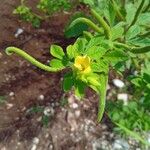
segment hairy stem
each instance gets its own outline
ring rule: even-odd
[[[133,48],[132,47],[131,52],[137,54],[143,53],[150,52],[150,46],[145,46],[147,47],[139,47]]]
[[[90,20],[86,18],[80,17],[78,18],[71,23],[70,27],[71,27],[80,22],[87,24],[89,26],[95,31],[101,34],[103,34],[103,30],[100,28],[94,23]]]
[[[97,20],[104,29],[106,33],[107,38],[110,39],[111,37],[111,30],[109,26],[101,16],[93,9],[91,9],[91,13]]]
[[[85,38],[89,40],[93,37],[91,33],[86,31],[83,31],[83,36],[84,34]]]
[[[141,12],[145,2],[145,0],[142,0],[137,10],[133,20],[127,29],[128,32],[129,28],[135,24],[137,20],[139,15]]]
[[[123,47],[127,49],[129,51],[136,54],[145,53],[150,51],[150,46],[140,47],[130,46],[126,44],[117,42],[114,42],[114,45],[119,47]]]
[[[46,71],[53,72],[60,71],[58,69],[54,68],[51,67],[41,63],[41,62],[38,61],[34,58],[22,50],[18,48],[14,47],[10,47],[6,48],[6,51],[7,55],[11,55],[12,53],[16,53],[17,54],[25,59],[35,66],[41,69]]]
[[[148,4],[146,7],[145,7],[143,11],[144,13],[148,11],[150,7],[150,0]]]
[[[113,0],[111,0],[113,8],[115,11],[119,20],[121,21],[125,21],[125,18],[124,17],[121,13],[115,1]]]

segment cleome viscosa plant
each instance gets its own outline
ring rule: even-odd
[[[98,108],[98,122],[100,122],[103,116],[105,108],[105,104],[107,87],[109,68],[112,67],[117,70],[117,65],[121,62],[126,63],[124,62],[130,58],[137,56],[135,54],[145,53],[150,51],[150,42],[148,42],[144,45],[140,44],[143,42],[141,37],[137,38],[140,32],[135,32],[135,24],[138,19],[139,14],[142,12],[142,6],[144,5],[144,1],[141,2],[135,13],[136,14],[133,20],[127,22],[124,15],[122,15],[119,9],[116,5],[115,1],[110,2],[107,5],[111,5],[113,10],[114,16],[112,16],[111,21],[115,22],[115,23],[112,24],[107,21],[105,16],[101,16],[98,12],[91,8],[91,14],[93,18],[95,18],[96,24],[94,21],[87,18],[83,17],[78,18],[71,23],[70,28],[79,22],[83,22],[89,26],[94,32],[94,34],[86,31],[83,32],[83,36],[78,38],[74,44],[67,46],[65,54],[64,51],[60,46],[56,45],[51,45],[50,52],[54,58],[50,61],[49,65],[42,64],[34,58],[22,50],[18,48],[14,47],[7,47],[6,52],[9,56],[11,53],[15,53],[21,56],[37,67],[50,72],[56,72],[68,68],[69,72],[64,75],[63,83],[63,87],[64,91],[68,91],[74,89],[76,95],[81,99],[84,95],[84,91],[86,87],[90,87],[100,96]],[[141,30],[145,32],[143,34],[147,33],[147,30]],[[116,23],[114,18],[118,18],[117,19]],[[149,37],[147,41],[150,41]],[[130,16],[131,14],[126,13]]]

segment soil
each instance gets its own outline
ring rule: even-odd
[[[30,24],[20,21],[17,17],[12,14],[13,9],[19,4],[19,0],[6,0],[0,3],[0,95],[5,97],[6,101],[0,105],[0,150],[47,150],[51,149],[58,150],[85,150],[83,149],[91,150],[93,147],[93,143],[96,139],[109,134],[109,126],[104,125],[108,120],[106,116],[104,118],[101,124],[97,124],[96,119],[98,98],[92,91],[88,90],[86,98],[82,101],[78,101],[74,96],[72,92],[65,94],[61,89],[61,81],[64,72],[54,73],[47,73],[31,65],[23,59],[15,55],[7,56],[4,51],[7,46],[15,46],[20,48],[27,52],[45,64],[51,59],[49,52],[49,48],[51,44],[58,44],[65,48],[68,44],[74,42],[71,40],[65,39],[63,35],[63,29],[70,15],[66,13],[61,13],[54,16],[42,23],[41,27],[37,29],[33,28]],[[24,32],[16,38],[15,34],[18,28],[24,29]],[[31,112],[32,108],[42,108],[44,111]],[[66,99],[68,100],[68,104],[66,106],[62,106]],[[30,2],[30,6],[34,6],[36,0]],[[46,126],[46,120],[42,119],[46,116],[49,121]]]

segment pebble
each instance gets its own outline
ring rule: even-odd
[[[80,110],[76,110],[75,113],[75,115],[78,119],[80,117],[81,113],[81,111]]]
[[[38,144],[39,142],[39,138],[35,137],[34,139],[33,137],[33,142],[34,144]]]
[[[21,28],[18,28],[16,31],[15,35],[14,35],[16,38],[25,31]]]
[[[114,85],[119,88],[123,88],[125,86],[124,82],[119,79],[114,79],[113,82]]]
[[[113,144],[113,149],[116,150],[129,150],[130,148],[129,144],[127,143],[128,142],[123,139],[116,139]]]
[[[0,60],[2,57],[2,53],[0,51]]]
[[[126,93],[121,93],[117,95],[117,99],[119,100],[123,100],[125,106],[126,105],[128,104],[128,94]]]
[[[51,107],[45,107],[44,112],[43,111],[44,115],[49,116],[53,116],[54,114],[54,109]]]
[[[6,147],[2,147],[1,150],[6,150]]]
[[[44,95],[39,95],[38,98],[38,100],[44,100]]]
[[[71,95],[68,99],[68,103],[71,104],[75,103],[74,102],[74,97]]]
[[[78,104],[77,103],[73,103],[72,106],[73,109],[77,109],[78,108]]]
[[[68,124],[69,123],[71,127],[71,131],[76,131],[74,130],[78,129],[77,120],[76,122],[75,116],[72,112],[68,112],[67,119]]]
[[[13,106],[13,104],[9,103],[6,104],[7,109],[11,109]]]
[[[53,145],[49,145],[49,149],[52,150],[53,149]]]
[[[31,149],[32,150],[36,150],[37,149],[37,145],[34,144]]]
[[[10,96],[14,96],[15,95],[14,92],[10,92],[9,95]]]

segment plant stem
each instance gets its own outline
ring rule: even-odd
[[[116,122],[114,122],[119,128],[123,130],[128,134],[138,140],[142,143],[146,145],[150,146],[150,145],[146,140],[141,137],[141,135],[139,135],[139,134],[135,132],[130,130],[121,124]]]
[[[111,39],[111,30],[109,26],[101,16],[93,9],[91,9],[91,13],[97,20],[104,29],[106,33],[107,38],[110,39]]]
[[[115,1],[113,0],[111,0],[113,8],[116,12],[117,16],[118,17],[120,21],[125,21],[125,18],[124,17],[119,10],[117,5]]]
[[[150,7],[150,0],[148,4],[143,11],[144,13],[148,11]]]
[[[87,24],[89,26],[95,31],[101,34],[103,34],[103,30],[100,28],[94,23],[90,20],[86,18],[80,17],[78,18],[71,23],[70,27],[74,26],[76,24],[81,22]]]
[[[86,31],[83,31],[83,36],[84,34],[85,38],[89,40],[93,37],[91,33]]]
[[[137,10],[133,20],[127,29],[127,32],[131,26],[135,24],[138,18],[138,17],[142,10],[143,6],[145,2],[145,0],[142,0]]]
[[[100,74],[100,80],[101,84],[100,89],[100,97],[98,109],[98,119],[97,117],[98,122],[100,122],[103,116],[105,110],[106,96],[107,88],[108,78],[108,74]]]
[[[150,52],[150,46],[145,46],[147,47],[141,47],[131,48],[131,52],[134,53],[138,54],[143,53]]]
[[[138,54],[143,53],[149,52],[150,50],[150,46],[140,47],[129,46],[129,45],[123,43],[115,42],[114,41],[114,45],[126,48],[128,50],[130,50],[130,52]]]
[[[127,50],[131,49],[129,45],[122,43],[116,42],[112,43],[117,46],[123,47],[127,49]]]
[[[32,64],[41,69],[46,71],[53,72],[60,71],[58,69],[54,68],[51,67],[41,63],[41,62],[38,61],[34,58],[22,50],[18,48],[14,47],[7,47],[9,48],[5,48],[7,49],[5,50],[7,55],[12,55],[10,54],[15,53],[22,57],[28,61]]]

